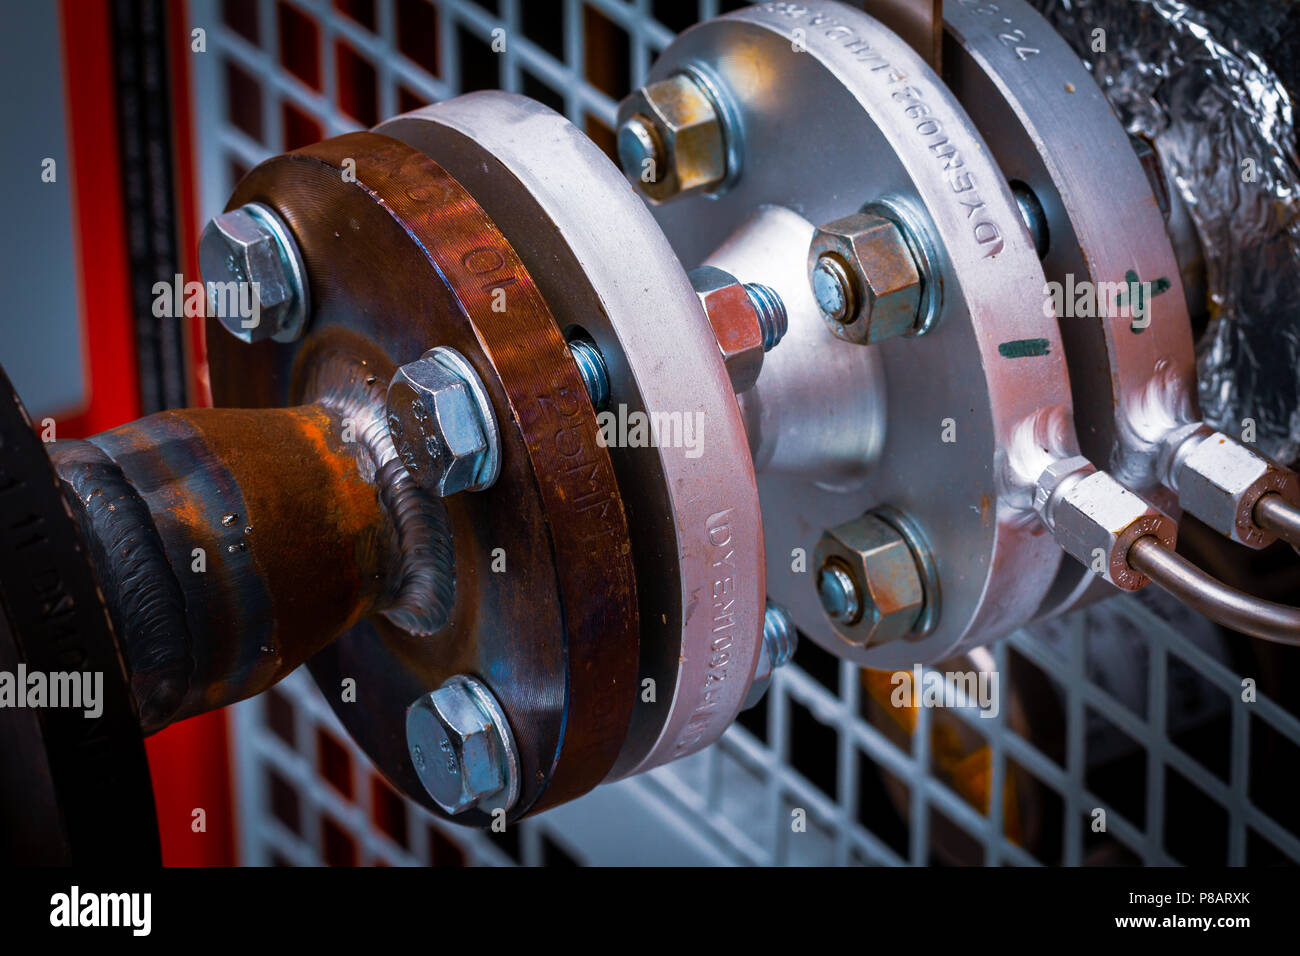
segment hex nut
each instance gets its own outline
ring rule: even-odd
[[[1084,469],[1061,477],[1045,508],[1039,507],[1040,514],[1046,513],[1055,539],[1066,552],[1122,590],[1138,590],[1150,583],[1148,578],[1130,566],[1127,559],[1128,551],[1139,537],[1154,535],[1172,551],[1176,543],[1177,525],[1173,519],[1127,489],[1105,472]]]
[[[718,268],[703,265],[690,274],[692,284],[710,322],[734,391],[739,394],[750,389],[757,381],[764,359],[764,338],[762,324],[747,290],[734,276]]]
[[[1176,477],[1179,502],[1184,509],[1232,540],[1255,549],[1266,547],[1276,540],[1275,535],[1254,523],[1253,514],[1256,503],[1266,493],[1277,493],[1293,505],[1300,505],[1300,484],[1295,473],[1276,464],[1220,432],[1213,432],[1201,439],[1191,451],[1181,458]]]
[[[253,343],[277,336],[283,341],[287,332],[301,327],[305,319],[305,290],[302,276],[295,262],[297,250],[284,247],[292,242],[286,229],[270,211],[253,204],[220,214],[209,221],[200,238],[199,257],[202,277],[210,290],[209,305],[225,329],[243,341]],[[256,283],[257,312],[251,317],[232,307],[242,302],[240,291],[244,283]]]
[[[848,571],[857,586],[863,608],[856,620],[832,622],[845,641],[858,646],[877,646],[903,637],[914,630],[925,604],[925,591],[921,570],[908,542],[901,532],[877,515],[868,514],[824,532],[814,552],[814,566],[819,569],[834,561]]]
[[[628,148],[619,149],[625,163],[625,173],[649,199],[660,202],[682,195],[706,190],[722,182],[727,174],[726,146],[722,120],[712,99],[694,79],[685,74],[678,74],[637,89],[620,104],[618,116],[620,137]],[[659,159],[650,177],[645,176],[639,162],[632,168],[626,167],[631,158],[643,159],[649,155]],[[637,117],[649,129],[649,135],[629,124]]]
[[[1061,495],[1067,482],[1073,483],[1097,471],[1088,458],[1081,456],[1073,456],[1053,460],[1037,479],[1033,501],[1035,509],[1049,529],[1053,523],[1051,508]]]
[[[818,264],[823,256],[831,256],[846,268],[851,284],[848,313],[841,319],[823,311],[823,318],[837,337],[858,344],[871,344],[915,331],[921,302],[921,277],[917,264],[900,227],[892,221],[870,213],[858,213],[821,226],[815,233],[810,248],[808,263],[810,283],[818,281]]]
[[[478,486],[489,450],[488,439],[481,413],[469,383],[463,377],[427,355],[399,368],[390,383],[387,400],[387,422],[398,456],[415,482],[430,493],[445,497]]]
[[[406,728],[408,748],[419,779],[435,803],[446,812],[455,815],[471,808],[494,809],[493,801],[504,804],[509,793],[512,741],[501,732],[491,711],[484,706],[481,695],[487,691],[473,679],[459,676],[420,698],[407,709]]]

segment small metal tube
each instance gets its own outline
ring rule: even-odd
[[[1261,527],[1271,532],[1294,547],[1300,548],[1300,509],[1293,505],[1280,495],[1275,493],[1270,493],[1262,496],[1256,504],[1253,513],[1253,519]]]
[[[1133,543],[1127,555],[1130,565],[1187,606],[1223,625],[1246,634],[1284,644],[1300,645],[1300,609],[1263,600],[1229,587],[1194,565],[1152,536],[1144,536]]]

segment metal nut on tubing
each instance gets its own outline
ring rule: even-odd
[[[1276,493],[1293,506],[1300,505],[1300,482],[1295,473],[1257,453],[1224,433],[1200,425],[1187,427],[1188,434],[1180,434],[1177,448],[1172,451],[1169,480],[1178,493],[1180,506],[1231,540],[1255,549],[1266,547],[1276,540],[1275,534],[1259,526],[1254,517],[1255,507],[1265,494]]]
[[[1128,553],[1134,542],[1147,535],[1154,536],[1172,550],[1176,542],[1177,526],[1173,519],[1125,488],[1107,473],[1098,470],[1085,458],[1078,456],[1058,460],[1047,467],[1039,478],[1035,494],[1035,508],[1061,548],[1110,583],[1123,590],[1138,590],[1149,584],[1149,579],[1129,565]]]

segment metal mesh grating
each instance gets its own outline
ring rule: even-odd
[[[1300,862],[1300,814],[1271,769],[1300,762],[1300,720],[1261,692],[1255,702],[1242,701],[1242,674],[1261,673],[1244,640],[1226,644],[1199,619],[1128,597],[1006,641],[991,650],[1006,699],[1018,701],[990,721],[966,709],[914,711],[915,726],[893,726],[873,711],[859,670],[804,641],[793,665],[778,672],[769,695],[713,748],[659,771],[608,787],[501,834],[476,834],[445,825],[392,793],[339,726],[310,679],[300,671],[275,690],[234,709],[241,858],[248,863],[474,864],[649,863],[1232,863]],[[546,101],[612,152],[615,105],[679,28],[743,3],[597,0],[439,0],[191,0],[191,25],[207,31],[208,52],[195,58],[199,178],[204,216],[218,212],[243,172],[270,154],[376,123],[381,118],[474,88],[499,87]],[[1097,809],[1105,810],[1106,832],[1094,831]]]

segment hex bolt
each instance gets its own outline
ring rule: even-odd
[[[489,689],[473,677],[458,674],[409,705],[406,715],[407,748],[419,780],[433,801],[448,814],[455,815],[474,808],[489,813],[498,809],[509,810],[518,798],[520,779],[518,756],[506,716]]]
[[[822,604],[826,612],[833,620],[851,623],[859,618],[861,610],[861,599],[859,589],[851,574],[840,562],[832,560],[823,565],[819,572],[817,585]]]
[[[918,324],[922,314],[924,268],[902,224],[871,212],[860,212],[820,226],[815,232],[809,249],[808,272],[811,289],[828,326],[837,337],[856,344],[874,344],[899,335],[914,335],[924,330],[924,323]]]
[[[819,569],[817,583],[824,607],[840,636],[854,646],[874,646],[926,631],[927,594],[931,608],[937,606],[937,581],[932,578],[925,558],[926,550],[919,542],[907,516],[882,508],[829,529],[822,534],[814,553],[814,565]]]
[[[569,339],[568,346],[586,390],[596,411],[601,411],[608,405],[610,389],[607,369],[602,355],[594,343],[582,338]]]
[[[763,633],[763,643],[773,669],[785,666],[792,658],[797,648],[798,636],[793,620],[785,609],[769,601],[765,609]]]
[[[762,367],[764,354],[780,342],[788,327],[788,318],[783,301],[772,288],[756,283],[742,283],[732,274],[714,266],[704,265],[691,271],[689,278],[713,330],[733,390],[739,394],[755,386]]]
[[[793,621],[787,611],[769,600],[765,607],[762,636],[754,680],[741,709],[747,709],[757,704],[764,695],[770,685],[773,672],[778,668],[786,665],[792,659],[798,644],[798,635]]]
[[[651,200],[661,202],[683,195],[709,190],[723,183],[730,169],[723,112],[703,80],[687,73],[680,73],[636,90],[619,105],[617,143],[620,162],[627,177]]]
[[[390,383],[387,396],[387,424],[397,455],[414,481],[428,492],[444,498],[462,491],[479,491],[495,482],[500,466],[499,434],[491,401],[481,380],[465,358],[450,348],[440,347],[399,368]]]
[[[242,341],[252,343],[272,339],[278,342],[293,342],[303,335],[310,312],[309,291],[303,259],[285,223],[268,207],[255,203],[215,216],[203,230],[199,249],[200,269],[208,291],[209,305],[224,328]],[[242,308],[255,295],[255,309]],[[245,292],[244,284],[251,284],[253,289]]]

